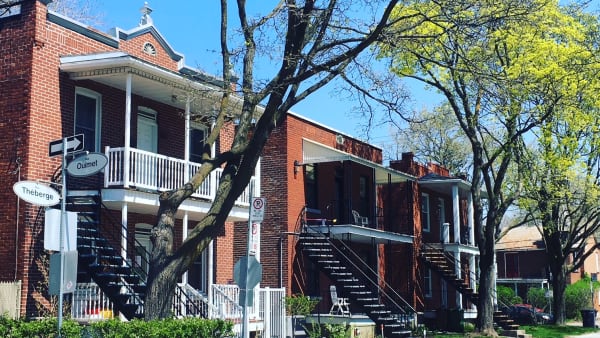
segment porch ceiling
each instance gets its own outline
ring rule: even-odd
[[[172,106],[185,110],[187,99],[190,98],[190,110],[195,113],[201,113],[212,116],[218,109],[218,104],[221,92],[215,80],[210,81],[207,75],[198,81],[199,74],[193,74],[188,70],[189,76],[162,68],[130,55],[122,52],[107,52],[94,54],[71,56],[64,56],[60,58],[60,70],[69,74],[70,78],[74,80],[91,80],[125,91],[127,86],[127,75],[132,74],[131,90],[133,94],[148,98]],[[231,111],[231,115],[237,115],[241,108],[241,99],[234,99]]]
[[[439,178],[441,179],[419,180],[418,182],[420,186],[425,187],[441,194],[451,194],[453,184],[458,186],[458,193],[461,198],[467,198],[470,194],[470,183],[462,179],[458,178]],[[486,196],[485,195],[482,190],[482,195]]]
[[[374,169],[376,184],[396,183],[410,181],[415,181],[416,177],[410,175],[384,166],[380,164],[364,159],[354,155],[343,152],[333,148],[307,139],[303,139],[303,164],[323,163],[345,161],[351,161]]]
[[[357,243],[372,244],[412,244],[415,236],[401,234],[353,225],[341,225],[323,226],[319,225],[317,226],[309,226],[311,230],[325,234],[329,234],[330,238],[349,241]]]

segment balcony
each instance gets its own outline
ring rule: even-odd
[[[158,193],[175,189],[184,185],[200,168],[200,164],[137,149],[131,147],[127,152],[125,147],[111,148],[106,146],[105,154],[109,160],[104,172],[104,181],[103,202],[110,208],[117,208],[120,203],[126,202],[132,205],[130,211],[145,212],[151,212],[150,208],[154,209],[158,207]],[[188,200],[183,203],[180,209],[194,213],[202,214],[207,212],[210,205],[214,200],[222,172],[220,168],[213,171]],[[236,207],[232,210],[231,217],[243,219],[247,218],[250,201],[250,186],[254,185],[255,191],[259,191],[257,178],[253,176],[248,186],[236,201]]]

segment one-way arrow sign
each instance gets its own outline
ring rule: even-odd
[[[67,153],[69,153],[84,150],[84,134],[76,134],[78,135],[71,136],[66,138],[66,149]],[[52,157],[63,153],[63,139],[58,139],[60,140],[51,141],[49,145],[49,156]]]

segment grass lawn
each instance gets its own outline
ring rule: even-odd
[[[537,326],[521,326],[528,334],[532,334],[534,338],[561,338],[569,336],[597,332],[600,334],[600,329],[587,327],[564,325],[566,326],[546,325],[541,325]]]
[[[549,325],[541,325],[537,326],[521,326],[521,329],[525,330],[527,334],[531,334],[535,338],[563,338],[565,337],[589,333],[598,332],[600,337],[600,329],[594,328],[586,328],[579,326],[571,326],[567,325],[563,326]],[[474,333],[464,333],[460,334],[454,333],[438,333],[432,334],[428,333],[427,337],[442,338],[450,338],[473,337],[481,337]]]

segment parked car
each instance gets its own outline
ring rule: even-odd
[[[541,308],[536,308],[529,304],[516,304],[511,306],[503,308],[502,311],[509,316],[512,320],[521,325],[528,324],[546,324],[553,323],[554,319],[552,314],[544,312]]]

